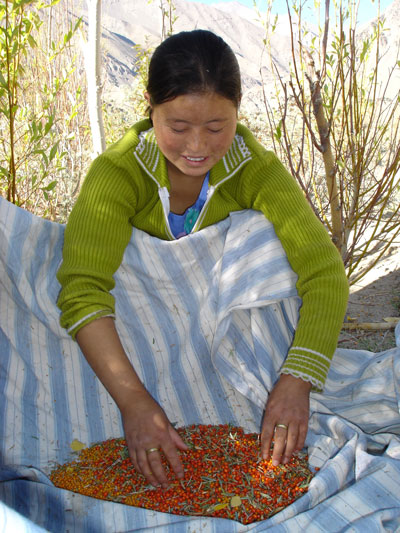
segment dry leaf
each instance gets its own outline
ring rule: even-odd
[[[238,507],[242,504],[242,500],[241,500],[240,496],[236,495],[232,497],[230,501],[230,505],[233,509],[233,507]]]
[[[74,452],[78,452],[87,447],[86,446],[86,445],[78,440],[76,439],[75,439],[71,442],[70,446],[71,448]]]
[[[224,502],[226,503],[221,503],[217,504],[212,508],[216,511],[226,508],[229,504],[229,502]]]

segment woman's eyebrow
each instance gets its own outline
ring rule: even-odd
[[[214,122],[218,122],[218,123],[227,121],[229,119],[225,118],[215,118],[217,119],[213,119],[206,122],[208,124]]]
[[[166,121],[169,122],[178,123],[176,122],[185,123],[191,123],[188,121],[183,119],[175,118],[167,118]]]
[[[165,121],[172,123],[179,123],[190,124],[191,122],[187,120],[178,118],[167,118],[167,120]],[[206,124],[215,123],[213,122],[219,123],[224,122],[228,120],[227,118],[215,118],[217,119],[212,119],[206,122]]]

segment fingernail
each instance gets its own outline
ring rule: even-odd
[[[272,462],[273,467],[274,466],[278,466],[279,464],[279,460],[278,462],[275,458]]]

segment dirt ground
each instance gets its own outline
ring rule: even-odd
[[[351,286],[348,308],[346,316],[346,322],[353,323],[367,323],[380,324],[384,323],[387,317],[400,317],[400,243],[396,243],[391,247],[383,258],[358,282]],[[395,347],[394,327],[390,329],[383,329],[371,330],[362,328],[356,329],[343,329],[339,339],[338,347],[362,349],[378,352]]]

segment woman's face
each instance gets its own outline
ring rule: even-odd
[[[226,154],[232,143],[236,131],[237,115],[237,109],[232,101],[213,92],[182,95],[152,108],[152,118],[155,134],[159,148],[166,158],[169,176],[178,177],[196,177],[203,178],[210,169]]]

